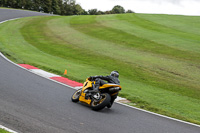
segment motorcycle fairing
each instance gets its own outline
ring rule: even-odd
[[[99,89],[102,89],[114,87],[120,87],[121,89],[121,86],[116,84],[105,84],[101,86],[100,85]]]

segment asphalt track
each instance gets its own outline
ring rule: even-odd
[[[19,67],[9,62],[0,56],[0,124],[10,128],[20,133],[200,133],[200,129],[199,127],[172,120],[154,115],[115,103],[111,109],[105,109],[99,112],[93,111],[88,107],[79,103],[72,103],[70,98],[74,90],[34,74]],[[0,9],[0,21],[14,18],[31,16],[44,15],[40,13],[34,12],[14,10]]]

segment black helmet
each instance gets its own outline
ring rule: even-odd
[[[117,71],[112,71],[110,75],[110,76],[117,77],[118,79],[119,75],[119,72]]]

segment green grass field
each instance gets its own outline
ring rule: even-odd
[[[7,131],[0,128],[0,133],[11,133]]]
[[[113,70],[118,70],[120,73],[120,79],[123,89],[120,93],[121,96],[131,100],[131,105],[148,110],[194,123],[200,124],[200,36],[200,30],[200,17],[168,15],[136,14],[125,14],[121,15],[82,16],[76,16],[64,17],[60,16],[23,18],[5,23],[0,25],[0,51],[10,59],[18,63],[23,63],[30,64],[51,72],[62,75],[67,68],[68,72],[67,78],[82,82],[89,76],[96,75],[107,75]]]

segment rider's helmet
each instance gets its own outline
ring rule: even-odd
[[[119,76],[119,72],[117,71],[112,71],[110,75],[111,76],[118,78]]]

